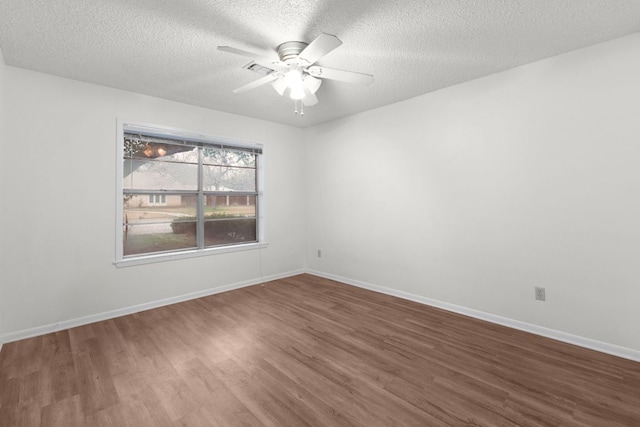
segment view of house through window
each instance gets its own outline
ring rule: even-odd
[[[128,131],[125,125],[123,146],[122,217],[122,256],[127,257],[188,250],[196,250],[258,241],[258,173],[260,148],[237,146],[199,140],[179,139],[154,133],[150,135]]]

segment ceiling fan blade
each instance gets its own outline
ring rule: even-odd
[[[276,73],[271,73],[259,79],[233,90],[234,93],[243,93],[253,89],[271,82],[281,77]]]
[[[348,71],[334,69],[316,66],[311,66],[305,70],[312,76],[326,79],[342,81],[344,82],[363,85],[369,85],[374,81],[374,77],[372,75]]]
[[[249,58],[258,64],[272,69],[281,71],[286,70],[286,66],[283,65],[279,60],[267,57],[262,55],[236,48],[228,46],[218,46],[217,48],[218,50]]]
[[[261,60],[265,62],[270,62],[274,61],[273,59],[266,57],[262,55],[228,46],[218,46],[217,49],[226,52],[258,60]]]
[[[327,54],[342,44],[342,43],[336,36],[324,33],[323,33],[315,39],[299,54],[299,58],[303,59],[310,65],[314,63]]]

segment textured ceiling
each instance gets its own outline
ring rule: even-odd
[[[305,127],[399,101],[520,65],[640,31],[640,0],[412,0],[270,0],[1,0],[0,5],[0,48],[8,65],[291,125]],[[250,60],[216,50],[217,45],[227,45],[276,57],[275,48],[282,42],[296,40],[309,42],[322,32],[337,35],[345,43],[321,59],[317,65],[375,75],[373,85],[361,87],[335,81],[325,81],[318,92],[319,104],[307,108],[304,118],[293,115],[293,100],[278,95],[269,84],[244,94],[233,94],[232,90],[261,76],[243,68]]]

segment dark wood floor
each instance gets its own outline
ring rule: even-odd
[[[308,275],[301,275],[4,345],[0,355],[0,426],[7,426],[348,426],[640,426],[640,364],[406,301]]]

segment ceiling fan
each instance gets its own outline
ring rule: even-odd
[[[304,106],[311,106],[318,103],[318,99],[315,94],[320,86],[323,79],[335,80],[354,84],[367,85],[373,82],[372,75],[317,66],[316,62],[343,43],[336,36],[323,33],[309,44],[298,41],[291,41],[280,44],[277,48],[278,59],[274,59],[240,49],[227,46],[218,46],[218,50],[250,58],[254,61],[245,67],[264,74],[263,77],[233,90],[234,93],[242,93],[266,84],[271,83],[275,90],[282,96],[288,91],[289,95],[295,102],[295,111],[297,115],[297,104],[301,102],[301,114],[304,114]]]

